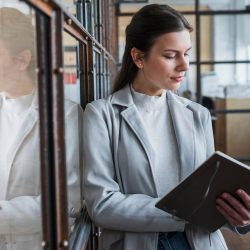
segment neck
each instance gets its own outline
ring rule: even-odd
[[[26,79],[26,81],[19,82],[13,83],[9,82],[5,89],[1,90],[5,93],[6,98],[11,99],[17,98],[21,96],[27,95],[31,93],[35,87],[34,83],[32,82],[28,79]]]
[[[141,78],[141,77],[137,75],[137,76],[134,80],[132,84],[133,89],[137,92],[145,94],[151,96],[160,96],[162,93],[164,89],[158,87],[158,86],[148,83],[147,84],[147,80],[145,78]]]

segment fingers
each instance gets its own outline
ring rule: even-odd
[[[237,195],[241,198],[245,205],[248,210],[250,210],[250,197],[244,190],[240,189],[239,188],[236,192]]]
[[[236,192],[243,201],[244,205],[238,200],[234,197],[228,193],[223,193],[216,201],[216,206],[220,213],[227,219],[229,223],[237,227],[246,225],[250,223],[250,215],[249,202],[250,198],[247,193],[242,190],[237,190],[237,192]]]
[[[236,227],[238,227],[242,226],[241,222],[237,220],[230,216],[230,214],[228,214],[228,212],[222,207],[218,205],[216,205],[216,207],[218,210],[225,218],[230,224]]]

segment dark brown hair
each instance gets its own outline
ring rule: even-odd
[[[137,66],[134,63],[130,53],[132,48],[134,47],[138,49],[144,53],[144,57],[149,52],[155,41],[158,37],[166,33],[181,31],[187,29],[190,33],[193,29],[192,27],[188,22],[182,14],[169,6],[167,5],[151,4],[145,6],[138,11],[133,17],[130,23],[126,28],[126,42],[125,49],[122,61],[122,65],[120,70],[114,82],[113,89],[112,93],[121,89],[133,81],[135,77],[138,70]]]

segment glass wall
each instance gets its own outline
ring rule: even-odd
[[[67,184],[68,209],[70,231],[72,232],[74,229],[75,220],[80,213],[80,210],[83,204],[82,187],[81,188],[82,178],[82,168],[83,164],[81,156],[82,148],[81,132],[82,128],[82,119],[83,111],[80,105],[81,101],[80,94],[79,67],[77,50],[78,44],[77,40],[65,32],[63,34],[64,56],[64,108],[65,130],[65,142],[66,162],[67,176],[66,174]]]
[[[0,6],[0,173],[0,249],[16,249],[21,250],[34,249],[41,249],[42,232],[41,215],[41,196],[40,173],[40,159],[39,155],[40,147],[39,127],[38,90],[36,71],[36,61],[37,56],[36,45],[36,21],[35,14],[26,4],[12,1],[1,1]]]
[[[83,108],[89,101],[108,95],[110,87],[110,66],[114,67],[115,58],[111,55],[116,49],[115,39],[110,34],[115,31],[114,7],[111,0],[99,1],[34,1],[2,0],[0,4],[0,166],[1,170],[0,181],[0,249],[78,249],[85,249],[90,233],[90,221],[84,206],[84,199],[82,193],[82,170],[83,166],[82,151],[82,136],[81,132]]]

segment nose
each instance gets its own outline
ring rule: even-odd
[[[184,71],[186,72],[189,68],[189,57],[184,55],[180,57],[177,65],[177,70],[180,71]]]

